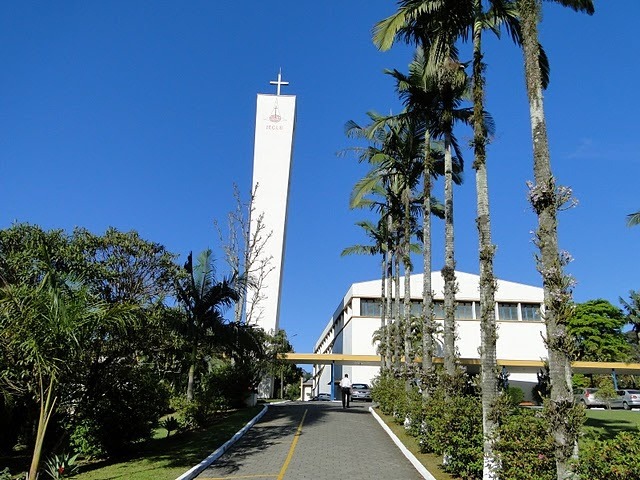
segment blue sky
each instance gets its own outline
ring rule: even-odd
[[[378,258],[365,257],[340,258],[342,248],[365,240],[354,223],[368,214],[348,211],[348,196],[353,185],[366,171],[354,158],[335,155],[352,144],[342,131],[346,120],[364,121],[367,110],[386,112],[400,110],[391,79],[381,72],[387,67],[406,71],[412,49],[398,46],[388,53],[377,52],[370,40],[372,24],[394,12],[396,2],[376,0],[310,2],[287,0],[272,2],[218,0],[214,1],[4,2],[0,6],[0,229],[19,221],[68,230],[80,225],[100,234],[109,226],[135,231],[185,258],[187,252],[218,247],[214,218],[222,223],[233,206],[233,183],[248,193],[251,181],[256,93],[274,93],[270,84],[280,68],[289,84],[282,93],[298,95],[298,107],[280,324],[288,333],[297,352],[309,351],[351,283],[379,278]],[[554,172],[562,185],[571,185],[580,205],[560,216],[560,243],[575,259],[568,270],[577,278],[576,301],[603,297],[618,305],[618,298],[639,287],[636,255],[640,230],[625,227],[625,214],[640,210],[637,181],[640,176],[638,100],[634,93],[639,71],[640,40],[636,32],[640,1],[597,2],[593,18],[546,3],[540,33],[550,59],[552,78],[545,102]],[[493,238],[498,247],[494,271],[501,279],[539,285],[530,234],[537,222],[526,201],[526,181],[532,178],[530,129],[521,54],[508,39],[487,39],[488,86],[487,107],[496,121],[497,134],[488,152]],[[457,270],[478,273],[474,176],[468,167],[465,184],[455,191]],[[436,225],[434,270],[443,266],[442,227]],[[461,127],[457,136],[466,143],[472,132]]]

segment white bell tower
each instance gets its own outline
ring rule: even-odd
[[[255,295],[250,286],[247,292],[246,312],[248,322],[259,326],[269,333],[276,333],[279,328],[279,315],[283,265],[285,246],[289,186],[296,115],[296,95],[281,95],[281,87],[290,84],[283,81],[280,71],[276,80],[269,83],[276,86],[276,94],[257,94],[257,101],[253,171],[252,191],[256,193],[252,212],[263,216],[264,231],[270,234],[260,255],[262,260],[268,260],[270,270],[259,290],[260,301],[254,301]],[[256,219],[251,218],[251,238],[253,238],[256,227]]]

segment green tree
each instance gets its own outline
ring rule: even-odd
[[[388,247],[388,232],[386,227],[387,223],[383,220],[378,221],[377,226],[373,223],[365,220],[357,223],[364,231],[366,236],[373,241],[368,245],[359,244],[347,247],[341,252],[341,256],[345,256],[354,254],[377,255],[381,255],[381,294],[380,298],[381,306],[380,312],[381,320],[382,337],[380,340],[381,368],[389,367],[389,351],[388,338],[385,337],[387,316],[386,303],[386,294],[385,292],[388,257],[387,245]]]
[[[423,396],[427,398],[435,385],[435,372],[433,362],[435,354],[435,342],[436,324],[434,320],[433,295],[431,284],[432,256],[431,213],[444,219],[444,207],[432,199],[432,179],[444,173],[444,155],[432,143],[432,138],[438,135],[440,111],[439,106],[439,94],[430,72],[423,48],[418,47],[409,66],[409,74],[405,75],[396,70],[386,72],[396,79],[396,89],[406,109],[406,115],[412,117],[420,126],[423,137],[422,168],[422,211],[423,223],[422,227],[423,259],[422,323],[420,328],[422,337],[421,351],[422,355]],[[454,181],[458,184],[463,180],[459,175],[461,169],[456,160]]]
[[[466,92],[468,85],[464,67],[457,59],[457,50],[454,45],[457,33],[459,20],[456,14],[455,3],[412,0],[400,0],[398,12],[374,25],[373,38],[374,44],[381,50],[388,50],[399,37],[410,43],[416,43],[427,59],[425,72],[432,77],[432,83],[438,94],[439,112],[436,117],[439,121],[438,130],[444,141],[445,157],[445,191],[444,195],[445,215],[445,265],[441,271],[445,282],[445,318],[444,333],[445,371],[452,377],[455,372],[455,323],[454,319],[456,282],[455,271],[453,217],[453,149],[462,163],[462,157],[453,133],[455,122],[464,119],[469,120],[469,112],[459,108],[462,95]]]
[[[576,345],[575,353],[572,359],[587,361],[614,362],[629,361],[631,349],[622,329],[626,323],[626,319],[621,309],[616,307],[606,300],[596,299],[576,305],[567,325],[567,330],[574,340]]]
[[[573,472],[569,459],[578,455],[577,437],[580,428],[572,419],[579,418],[570,411],[574,408],[570,382],[571,374],[571,340],[567,332],[567,323],[570,316],[571,293],[572,283],[562,270],[568,258],[559,251],[557,229],[557,212],[570,198],[570,190],[557,186],[552,171],[543,101],[543,74],[539,64],[540,50],[538,24],[541,19],[542,0],[516,0],[522,28],[522,45],[524,60],[526,90],[528,95],[532,136],[534,183],[530,185],[529,199],[538,219],[538,227],[535,236],[535,242],[540,252],[538,258],[538,268],[542,276],[545,301],[544,312],[550,374],[552,388],[547,412],[555,440],[556,471],[558,480],[571,477]],[[555,0],[561,5],[590,14],[594,12],[593,2],[589,0]]]
[[[213,260],[212,251],[208,249],[201,252],[195,265],[193,263],[192,252],[189,253],[187,261],[184,266],[187,278],[177,284],[178,298],[186,311],[187,321],[185,333],[190,347],[187,391],[187,401],[193,400],[195,376],[198,359],[202,354],[200,347],[206,342],[211,343],[215,341],[215,332],[224,322],[223,313],[224,309],[232,305],[238,298],[233,278],[226,278],[218,282],[215,277],[215,270]]]
[[[94,323],[123,325],[131,311],[128,306],[111,306],[100,300],[76,279],[61,274],[52,269],[45,272],[40,282],[35,288],[27,283],[5,283],[0,289],[0,330],[4,339],[3,345],[5,355],[22,368],[22,372],[27,374],[26,382],[9,382],[9,387],[27,388],[34,386],[33,393],[39,404],[39,410],[33,455],[28,478],[36,478],[45,435],[58,401],[57,390],[65,375],[70,375],[75,354],[82,348],[82,336]],[[45,264],[51,263],[45,246],[42,246],[41,258],[45,259]]]

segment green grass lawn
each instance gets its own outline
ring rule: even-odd
[[[623,410],[598,410],[591,409],[586,412],[585,430],[592,430],[602,439],[614,438],[620,431],[636,431],[640,426],[640,410],[633,410],[629,411]]]
[[[166,431],[161,429],[153,440],[148,441],[143,445],[130,457],[116,461],[103,461],[84,465],[74,478],[78,480],[113,480],[117,479],[136,480],[173,480],[203,460],[231,437],[262,410],[263,404],[252,408],[234,412],[220,419],[205,430],[196,431],[174,434],[167,438]]]

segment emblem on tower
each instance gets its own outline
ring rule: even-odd
[[[282,118],[279,111],[279,108],[277,100],[276,100],[272,111],[269,117],[269,120],[274,123],[276,123],[280,122]]]

